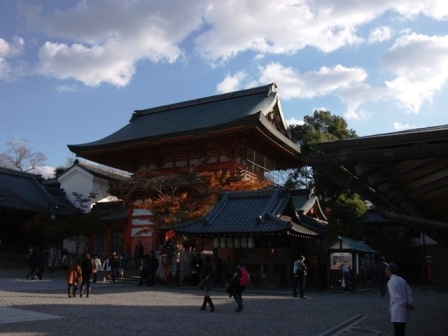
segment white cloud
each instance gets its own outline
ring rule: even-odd
[[[365,83],[359,83],[359,85],[355,85],[350,87],[346,87],[340,90],[337,95],[346,106],[345,118],[348,120],[365,120],[370,119],[371,113],[364,109],[363,108],[364,105],[369,102],[378,102],[392,99],[392,93],[386,88],[377,87],[373,87]]]
[[[28,171],[33,174],[39,174],[43,176],[41,177],[48,178],[54,178],[54,173],[55,167],[45,166],[39,166],[37,167],[31,171]]]
[[[282,88],[282,98],[286,99],[297,98],[311,98],[319,96],[323,96],[337,91],[343,88],[351,86],[364,81],[367,76],[366,72],[360,68],[347,68],[337,64],[334,68],[322,67],[317,71],[313,71],[301,74],[297,69],[289,67],[285,67],[279,63],[272,63],[264,67],[259,68],[261,74],[258,80],[259,83],[264,83],[277,82]]]
[[[23,53],[23,49],[25,44],[23,38],[15,36],[12,40],[12,43],[8,43],[5,39],[0,38],[0,80],[8,80],[12,79],[13,75],[13,65],[11,64],[11,60],[19,56]]]
[[[391,1],[392,6],[402,15],[408,18],[412,19],[416,17],[421,14],[432,18],[436,20],[448,20],[448,2],[445,0],[427,0],[423,1],[415,0],[405,0],[403,1]]]
[[[408,123],[402,124],[404,123],[398,122],[394,122],[393,125],[394,130],[399,131],[410,129],[412,129],[424,127],[422,124],[422,126],[412,125]]]
[[[288,126],[297,125],[303,125],[304,123],[303,118],[302,120],[298,120],[294,118],[291,118],[286,120]]]
[[[39,51],[40,64],[39,73],[61,79],[75,79],[89,86],[96,86],[104,82],[117,86],[126,86],[134,75],[137,62],[147,59],[155,63],[164,62],[171,63],[181,60],[185,57],[179,45],[182,41],[202,25],[202,14],[205,10],[206,1],[196,1],[190,4],[180,0],[168,2],[149,2],[141,0],[129,1],[118,1],[99,0],[90,2],[79,2],[77,6],[66,10],[55,11],[46,15],[41,14],[36,10],[25,12],[33,14],[30,21],[36,25],[36,29],[40,29],[50,36],[71,40],[74,43],[47,41]]]
[[[401,36],[389,50],[384,55],[382,60],[384,68],[396,76],[394,79],[386,82],[386,86],[391,90],[400,104],[411,112],[418,113],[421,105],[426,100],[431,102],[434,94],[441,89],[448,80],[448,39],[448,35],[442,36],[428,36],[413,33],[408,35]]]
[[[39,50],[40,63],[38,73],[60,79],[75,79],[89,86],[96,86],[104,82],[121,87],[129,83],[136,71],[137,62],[145,61],[173,63],[186,60],[189,56],[179,47],[189,39],[194,39],[199,54],[211,63],[222,63],[245,51],[256,52],[255,59],[262,59],[263,55],[294,54],[307,47],[313,47],[325,53],[329,53],[346,46],[359,44],[365,41],[356,33],[360,27],[373,21],[386,12],[393,12],[411,19],[421,14],[440,20],[448,18],[446,0],[429,0],[425,2],[418,0],[381,0],[373,2],[367,0],[336,2],[332,0],[322,0],[317,3],[306,0],[284,0],[265,2],[254,0],[237,1],[203,0],[188,2],[181,0],[149,2],[144,0],[125,0],[121,1],[98,0],[94,1],[80,1],[73,7],[45,13],[42,6],[24,3],[18,5],[32,29],[46,33],[48,37]],[[380,42],[390,37],[391,31],[386,27],[380,27],[370,33],[370,42]],[[8,63],[0,57],[0,72],[8,72]]]
[[[390,39],[393,33],[392,29],[390,27],[382,26],[376,28],[371,31],[368,38],[368,42],[372,44],[381,42],[386,41]]]
[[[76,92],[80,91],[79,87],[75,84],[71,85],[60,85],[56,87],[56,89],[57,91],[62,93],[65,92]]]
[[[245,51],[252,51],[259,54],[293,54],[308,46],[313,47],[325,53],[329,53],[343,47],[365,42],[357,33],[358,28],[371,22],[387,12],[393,12],[408,19],[412,19],[421,14],[440,20],[446,19],[448,15],[447,0],[431,0],[424,2],[420,0],[381,0],[373,2],[368,0],[346,1],[323,0],[318,2],[312,2],[305,0],[287,0],[261,3],[257,0],[247,0],[243,1],[210,1],[210,5],[205,15],[205,20],[211,28],[198,36],[196,41],[198,50],[204,58],[214,63],[224,62]],[[391,32],[385,27],[371,34],[371,41],[385,40]]]
[[[224,80],[219,83],[218,82],[217,89],[216,88],[217,93],[223,93],[235,91],[239,90],[243,87],[242,82],[246,79],[248,75],[245,71],[240,71],[232,75],[227,75],[224,79]]]
[[[264,2],[262,6],[258,0],[247,0],[245,1],[212,1],[204,19],[212,28],[201,35],[196,39],[197,47],[204,58],[212,62],[222,62],[234,57],[240,53],[249,50],[262,54],[291,54],[308,46],[312,46],[324,52],[331,52],[343,46],[358,43],[363,40],[356,35],[356,25],[372,20],[379,11],[374,10],[355,13],[357,11],[341,9],[342,3],[337,6],[330,2],[313,6],[307,1],[293,1],[289,0],[272,2]],[[337,14],[340,12],[345,14],[342,16]]]

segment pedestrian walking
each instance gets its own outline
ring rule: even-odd
[[[295,262],[294,260],[293,269],[293,274],[294,278],[293,285],[294,286],[293,291],[293,297],[298,297],[298,292],[299,290],[301,300],[302,299],[306,299],[306,296],[304,295],[305,279],[307,272],[307,268],[305,262],[305,258],[304,256],[300,256]]]
[[[110,259],[111,275],[111,279],[113,283],[115,283],[119,273],[119,268],[120,260],[116,252],[114,251],[112,254],[111,261]]]
[[[72,258],[69,252],[67,251],[66,250],[63,254],[62,261],[61,259],[62,269],[64,270],[68,270],[69,266],[72,261]]]
[[[140,279],[139,286],[141,286],[144,284],[146,284],[149,288],[150,284],[150,280],[151,262],[151,257],[148,253],[143,259],[143,262],[141,266],[140,267]]]
[[[229,284],[229,288],[230,296],[233,296],[234,299],[237,304],[237,309],[234,311],[239,312],[241,312],[242,311],[244,307],[243,302],[242,293],[245,289],[245,287],[241,283],[242,274],[245,267],[241,262],[242,261],[237,261],[236,260],[235,265],[234,273],[231,279]]]
[[[124,268],[127,269],[128,269],[129,263],[130,258],[131,260],[131,251],[129,245],[126,245],[124,252]]]
[[[36,250],[37,258],[37,266],[38,272],[37,270],[36,277],[40,280],[42,280],[45,267],[45,262],[46,260],[44,252],[39,249]]]
[[[110,278],[111,268],[111,263],[110,261],[111,257],[107,258],[103,261],[103,262],[101,270],[102,270],[103,274],[103,282],[106,282],[107,279]]]
[[[152,250],[150,256],[149,275],[148,282],[148,286],[154,286],[155,284],[156,273],[159,267],[159,261],[154,250]]]
[[[215,312],[215,307],[210,296],[210,292],[214,285],[215,279],[215,270],[212,264],[212,260],[210,255],[206,255],[205,259],[205,263],[201,271],[200,279],[200,287],[204,292],[203,304],[200,309],[202,310],[206,310],[207,302],[210,307],[210,312]]]
[[[137,268],[141,268],[140,267],[142,264],[144,256],[144,249],[140,239],[139,241],[138,239],[137,245],[135,247],[134,255],[135,261]]]
[[[34,280],[36,268],[37,268],[38,260],[37,252],[36,249],[30,248],[28,254],[28,266],[30,271],[26,274],[26,278],[29,279]]]
[[[101,269],[102,267],[101,260],[95,253],[93,260],[94,267],[93,274],[93,283],[96,283],[97,281],[98,273]]]
[[[347,265],[343,264],[341,264],[342,278],[342,286],[344,289],[346,294],[350,294],[351,292],[351,275],[350,270]]]
[[[86,296],[88,299],[90,292],[90,280],[93,273],[94,267],[94,263],[89,253],[85,253],[85,254],[81,262],[82,278],[81,286],[80,291],[80,297],[82,297],[83,296],[84,288],[86,289]]]
[[[393,324],[395,336],[405,336],[405,328],[409,311],[414,310],[414,305],[411,288],[403,278],[397,275],[398,268],[396,264],[392,263],[389,263],[385,271],[386,275],[390,278],[387,284],[390,298],[390,303],[389,308],[391,315],[391,321]]]

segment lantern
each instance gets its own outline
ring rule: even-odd
[[[234,247],[237,249],[241,248],[240,247],[240,239],[239,237],[235,237],[234,240]]]
[[[220,240],[220,248],[226,248],[226,239],[225,237],[221,237]]]
[[[227,238],[227,248],[233,248],[233,241],[232,237],[228,237],[230,238]]]
[[[253,237],[249,237],[248,240],[248,248],[254,248],[254,239]]]
[[[219,248],[219,239],[218,237],[214,237],[213,242],[213,247],[215,248]]]
[[[241,248],[247,248],[247,238],[245,237],[241,237],[240,240],[240,244]]]

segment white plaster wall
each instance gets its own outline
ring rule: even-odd
[[[110,195],[108,192],[109,186],[108,181],[105,179],[93,176],[92,174],[83,169],[78,166],[73,166],[71,169],[58,178],[61,185],[61,188],[65,190],[67,198],[74,206],[79,207],[79,203],[75,199],[72,192],[76,192],[88,198],[91,192],[97,193],[97,197],[88,203],[87,202],[86,212],[89,212],[92,204]]]

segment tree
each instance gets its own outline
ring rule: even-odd
[[[68,168],[63,166],[59,166],[54,168],[54,174],[56,178],[57,178],[63,174],[68,170]]]
[[[319,142],[330,141],[357,137],[356,132],[348,127],[346,121],[341,117],[334,115],[329,111],[319,111],[315,110],[312,116],[305,116],[303,125],[291,125],[288,130],[293,140],[301,147],[301,151],[305,158],[309,155],[314,155],[319,154],[319,149],[315,144]],[[315,186],[325,198],[336,198],[342,191],[340,187],[334,183],[327,177],[314,170],[310,167],[304,166],[290,173],[285,184],[291,189],[308,188]]]
[[[6,143],[9,148],[6,152],[0,153],[0,166],[7,168],[24,172],[28,172],[33,170],[42,165],[48,158],[42,153],[38,151],[34,153],[26,140],[16,140],[14,141],[10,141]]]
[[[113,193],[119,195],[124,199],[126,203],[132,203],[138,199],[145,199],[144,204],[139,206],[150,209],[153,215],[153,221],[157,228],[161,228],[168,229],[170,225],[180,223],[198,218],[206,215],[216,203],[218,199],[219,192],[226,190],[258,190],[272,184],[270,181],[262,181],[250,179],[246,180],[237,180],[231,181],[229,173],[223,172],[207,172],[195,173],[194,169],[178,174],[163,175],[155,172],[141,172],[134,175],[131,180],[123,181],[113,186]],[[141,232],[148,232],[148,228]]]
[[[355,238],[360,234],[356,224],[357,219],[367,211],[367,206],[361,198],[350,190],[334,182],[330,177],[315,170],[310,167],[302,167],[290,173],[285,184],[290,188],[295,189],[306,187],[315,189],[328,213],[329,226],[327,240],[335,240],[338,235],[346,235]],[[289,127],[289,131],[293,139],[301,148],[302,153],[305,158],[310,155],[315,155],[319,154],[319,149],[316,143],[357,137],[356,132],[348,128],[347,124],[343,118],[338,116],[333,115],[328,111],[314,111],[313,116],[304,116],[304,125],[294,125]]]

